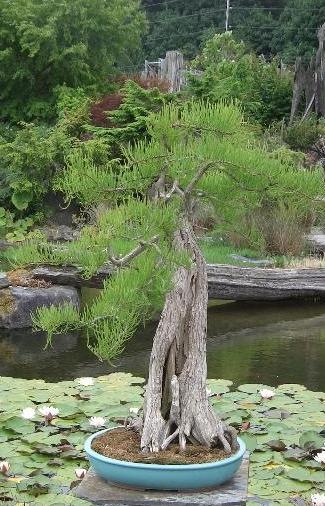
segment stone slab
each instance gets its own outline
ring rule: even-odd
[[[246,455],[240,468],[232,480],[214,490],[191,492],[187,491],[175,492],[144,491],[140,490],[125,489],[109,483],[98,477],[91,468],[86,476],[78,487],[74,491],[74,495],[88,501],[93,505],[104,506],[203,506],[242,506],[246,505],[247,495],[249,460],[247,455]]]
[[[9,281],[6,274],[2,272],[0,272],[0,289],[9,287]]]
[[[58,305],[66,303],[70,303],[79,309],[80,303],[80,297],[77,289],[73,287],[61,286],[57,285],[46,288],[18,287],[11,287],[0,290],[0,328],[15,329],[24,328],[28,328],[32,326],[32,315],[38,307],[45,306]]]

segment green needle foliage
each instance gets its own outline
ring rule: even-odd
[[[194,219],[194,208],[202,203],[214,207],[219,230],[244,235],[250,242],[267,241],[259,220],[261,216],[287,209],[294,210],[296,218],[302,221],[311,213],[317,213],[318,197],[324,193],[324,182],[321,172],[304,171],[271,156],[259,146],[251,128],[244,122],[241,111],[236,104],[193,102],[180,108],[172,104],[165,105],[159,113],[151,114],[148,120],[149,141],[142,141],[124,150],[124,162],[115,161],[105,167],[98,167],[79,152],[77,156],[70,156],[58,184],[69,200],[76,197],[84,206],[102,204],[96,223],[83,229],[81,236],[77,241],[64,246],[47,243],[29,243],[9,255],[13,265],[33,263],[61,264],[78,266],[85,277],[91,277],[104,263],[111,269],[111,275],[98,298],[77,317],[75,311],[66,306],[39,310],[34,320],[37,327],[47,331],[50,336],[63,329],[82,328],[86,330],[90,349],[101,359],[112,360],[123,350],[125,343],[134,333],[138,325],[162,308],[166,294],[172,285],[173,272],[181,265],[189,268],[191,260],[185,253],[176,249],[174,241],[175,232],[181,229],[185,215],[190,220]]]

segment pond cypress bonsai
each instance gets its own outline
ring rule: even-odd
[[[111,273],[97,299],[80,313],[71,306],[40,308],[33,319],[36,327],[47,332],[50,340],[53,334],[75,329],[86,329],[89,348],[101,359],[111,361],[123,351],[126,342],[141,323],[163,308],[153,343],[143,409],[129,424],[141,433],[141,449],[145,452],[156,452],[166,449],[177,437],[182,450],[189,441],[208,446],[219,446],[229,453],[237,447],[236,431],[221,420],[210,406],[207,393],[206,339],[208,290],[206,264],[199,247],[193,226],[196,210],[201,202],[213,205],[225,222],[266,204],[275,206],[281,201],[293,205],[303,213],[317,195],[321,179],[320,173],[300,173],[290,165],[270,157],[258,144],[250,128],[244,123],[241,112],[236,105],[222,103],[215,105],[193,102],[182,106],[166,105],[161,112],[151,115],[148,121],[149,140],[124,149],[124,160],[109,160],[106,165],[96,166],[85,148],[73,151],[67,161],[66,169],[57,182],[57,188],[65,193],[68,201],[75,197],[86,206],[97,209],[96,219],[93,224],[84,227],[78,240],[62,248],[49,243],[29,243],[16,252],[16,264],[21,258],[26,263],[66,264],[79,266],[85,277],[91,277],[104,264],[108,265]]]

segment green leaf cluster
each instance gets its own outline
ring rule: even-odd
[[[31,124],[24,124],[10,139],[0,138],[0,203],[8,208],[12,208],[22,212],[27,209],[35,210],[35,204],[41,201],[43,197],[50,189],[54,172],[63,163],[64,155],[69,149],[71,140],[66,134],[63,128],[55,127],[49,127]]]
[[[0,459],[8,461],[11,466],[9,476],[0,478],[0,498],[10,504],[23,503],[29,506],[40,505],[68,504],[82,506],[85,502],[77,499],[68,491],[77,484],[74,469],[78,467],[87,468],[88,464],[83,449],[84,439],[96,430],[89,425],[90,416],[101,416],[105,418],[105,427],[117,426],[118,422],[129,416],[130,408],[140,408],[143,402],[143,379],[124,373],[115,373],[96,378],[92,386],[81,386],[78,380],[47,383],[42,380],[27,380],[2,377],[0,383]],[[312,493],[324,493],[325,468],[312,458],[324,445],[323,429],[325,422],[325,393],[309,391],[303,385],[285,384],[273,389],[275,396],[269,400],[262,400],[258,390],[267,386],[260,384],[248,384],[233,388],[231,380],[209,379],[207,385],[212,394],[210,400],[214,408],[227,423],[231,423],[237,427],[250,452],[250,469],[248,493],[253,505],[256,497],[273,505],[288,506],[293,499],[308,502]],[[28,406],[36,409],[45,404],[59,408],[59,415],[49,426],[45,426],[38,412],[32,421],[21,418],[21,411]],[[61,495],[64,488],[68,495]]]
[[[116,109],[112,111],[107,111],[106,115],[110,124],[109,128],[91,125],[88,123],[85,127],[85,131],[100,139],[104,139],[110,147],[111,152],[120,155],[120,146],[129,143],[133,143],[137,141],[148,137],[147,120],[149,114],[160,111],[164,104],[177,101],[177,97],[172,94],[162,92],[156,87],[147,89],[141,86],[134,81],[129,80],[119,89],[118,94],[122,99],[121,105]]]
[[[102,85],[109,75],[116,75],[116,68],[129,63],[137,54],[146,25],[145,18],[138,0],[131,0],[126,3],[121,0],[76,0],[72,3],[68,0],[37,1],[31,0],[0,0],[0,60],[1,64],[0,79],[0,94],[2,106],[1,114],[3,118],[17,121],[39,118],[47,119],[54,116],[54,91],[57,86],[64,85],[74,88],[87,87],[95,89]]]
[[[235,42],[231,31],[220,35],[218,34],[206,43],[201,53],[193,63],[203,72],[196,76],[190,76],[190,89],[196,97],[217,101],[222,99],[239,101],[246,115],[251,119],[263,125],[268,125],[272,122],[286,118],[290,112],[292,92],[292,79],[289,73],[280,74],[277,61],[267,62],[262,58],[248,51],[244,44]]]

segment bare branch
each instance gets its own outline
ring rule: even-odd
[[[191,194],[195,186],[210,167],[214,165],[214,162],[210,162],[205,163],[207,164],[201,166],[193,178],[185,189],[184,192],[184,196],[187,197]]]
[[[172,125],[175,128],[184,128],[189,130],[193,130],[197,132],[204,131],[215,133],[221,135],[232,135],[235,133],[228,131],[230,132],[219,130],[214,128],[198,126],[199,125],[191,125],[183,123],[176,123]]]
[[[128,264],[135,258],[140,255],[143,251],[149,247],[154,245],[158,242],[159,238],[159,235],[155,235],[157,236],[153,236],[150,240],[146,241],[140,241],[138,245],[130,252],[123,257],[121,258],[117,258],[113,256],[109,256],[109,261],[115,266],[119,267],[123,267]]]
[[[170,191],[163,196],[165,202],[168,202],[171,198],[174,193],[176,193],[180,195],[182,197],[184,197],[184,192],[179,186],[179,184],[177,180],[175,180],[172,187]]]

